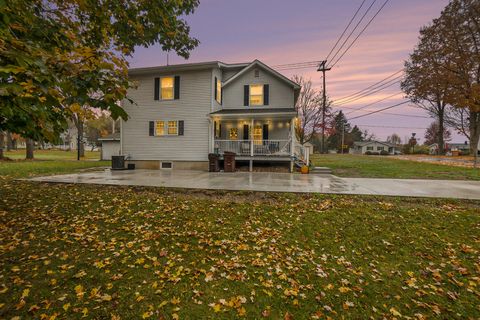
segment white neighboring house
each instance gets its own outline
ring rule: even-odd
[[[111,157],[117,155],[121,155],[120,148],[120,133],[115,133],[108,136],[97,139],[101,142],[101,160],[111,160]]]
[[[379,154],[383,151],[388,152],[388,154],[393,155],[397,152],[395,145],[387,142],[383,142],[377,141],[371,140],[373,141],[364,141],[358,142],[360,141],[354,142],[352,147],[349,151],[350,154],[365,154],[370,153]]]
[[[130,79],[137,82],[138,88],[129,90],[127,96],[134,100],[136,104],[132,104],[125,99],[122,104],[130,119],[121,123],[121,154],[127,156],[128,163],[135,163],[137,168],[194,169],[208,170],[208,153],[236,152],[236,160],[249,162],[251,169],[254,161],[285,162],[289,163],[291,168],[300,159],[304,159],[304,148],[296,140],[294,132],[294,120],[297,115],[295,104],[299,94],[300,86],[258,60],[247,63],[228,64],[219,61],[130,69],[129,73]]]

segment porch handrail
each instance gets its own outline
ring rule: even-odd
[[[291,153],[291,140],[270,140],[272,139],[264,140],[225,140],[215,139],[214,144],[215,151],[221,154],[225,152],[234,152],[240,156],[289,156]]]

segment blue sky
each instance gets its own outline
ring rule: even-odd
[[[257,1],[249,0],[235,1],[231,0],[203,0],[195,13],[187,18],[194,36],[202,42],[192,53],[188,62],[218,60],[231,63],[236,62],[243,62],[259,59],[270,65],[320,60],[324,59],[363,0],[298,0],[294,1],[266,0]],[[441,11],[447,4],[449,0],[390,0],[385,7],[355,44],[336,66],[327,74],[327,91],[332,100],[337,99],[363,89],[401,69],[405,60],[417,42],[419,28],[440,15]],[[380,113],[350,121],[372,132],[382,139],[395,132],[403,138],[414,132],[423,139],[425,129],[433,119],[415,118]],[[166,55],[157,45],[147,48],[138,48],[130,62],[132,67],[166,65]],[[400,92],[399,86],[393,86],[378,93],[343,106],[345,112],[352,111],[346,108],[357,108]],[[288,77],[298,74],[312,80],[315,86],[321,87],[321,77],[316,68],[282,71]],[[403,101],[402,95],[400,94],[365,109],[349,114],[350,118]],[[404,105],[389,110],[390,113],[426,116],[425,111]],[[171,53],[169,57],[170,64],[187,62],[183,59]],[[383,4],[384,0],[377,0],[365,21]],[[462,137],[454,135],[456,141],[464,141]],[[374,0],[366,0],[364,8],[369,4]]]

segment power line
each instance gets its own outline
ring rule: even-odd
[[[359,91],[352,94],[350,94],[346,96],[344,96],[336,100],[337,101],[339,101],[344,100],[353,96],[355,96],[362,93],[363,92],[389,79],[394,76],[403,71],[403,69],[401,69],[387,77],[365,88]]]
[[[368,116],[373,114],[382,112],[383,111],[388,110],[393,108],[404,104],[412,102],[409,100],[406,101],[402,102],[385,108],[370,112],[366,114],[357,116],[349,119],[350,120],[352,120]]]
[[[276,65],[275,65],[271,67],[277,69],[294,67],[304,66],[308,66],[315,65],[313,66],[319,65],[317,64],[321,62],[319,61],[308,61],[306,62],[301,62],[284,64]]]
[[[393,97],[403,93],[399,92],[401,93],[396,93],[394,94],[381,99],[366,105],[358,108],[346,108],[348,109],[352,109],[353,111],[345,114],[347,115],[357,111],[364,109],[370,106],[386,100]]]
[[[353,22],[360,10],[363,6],[366,0],[363,0],[361,4],[358,8],[353,16],[350,20],[348,24],[340,36],[337,40],[335,44],[330,51],[325,59],[326,60],[328,61],[328,59],[340,41],[343,37],[350,26],[352,22]]]
[[[346,39],[342,42],[342,44],[336,52],[334,56],[333,56],[331,60],[334,60],[335,58],[338,54],[343,48],[348,41],[352,35],[356,30],[359,26],[365,17],[371,9],[377,0],[374,0],[367,9],[363,15],[357,23],[353,29],[349,34]]]
[[[359,124],[355,124],[356,126],[361,127],[365,127],[382,128],[387,128],[404,129],[419,129],[419,130],[423,129],[427,129],[428,128],[418,127],[412,127],[400,126],[396,126],[378,125],[369,125]]]
[[[353,45],[356,41],[363,33],[368,27],[371,23],[382,10],[386,5],[389,1],[390,0],[385,0],[385,2],[383,4],[375,14],[365,26],[357,36],[350,44],[340,57],[331,65],[332,68],[336,65],[349,50]]]
[[[376,93],[392,86],[400,83],[401,81],[402,80],[398,80],[394,82],[389,83],[391,82],[390,81],[376,88],[372,89],[370,89],[372,90],[364,93],[364,94],[357,96],[359,97],[349,99],[339,103],[333,103],[334,106],[340,106],[342,105],[351,103],[355,101],[359,100]],[[391,81],[395,80],[397,79],[393,79]]]

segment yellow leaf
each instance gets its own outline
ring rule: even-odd
[[[83,308],[82,311],[83,316],[81,317],[86,317],[88,313],[88,309],[87,308]]]
[[[242,308],[237,309],[237,312],[239,316],[244,316],[246,315],[246,311],[244,307],[240,307]]]
[[[173,297],[170,302],[175,305],[180,303],[180,299],[176,298],[178,297]]]
[[[172,319],[176,320],[180,319],[179,318],[178,314],[174,313],[172,315]]]
[[[341,293],[345,293],[351,291],[351,289],[347,287],[343,287],[343,286],[339,288],[339,290]]]
[[[69,307],[70,307],[70,303],[67,303],[63,305],[63,307],[64,311],[68,311]]]
[[[392,307],[389,311],[393,314],[392,315],[399,317],[401,317],[401,313],[396,310],[396,309]]]
[[[24,289],[21,296],[21,299],[28,297],[30,290],[31,289]]]

